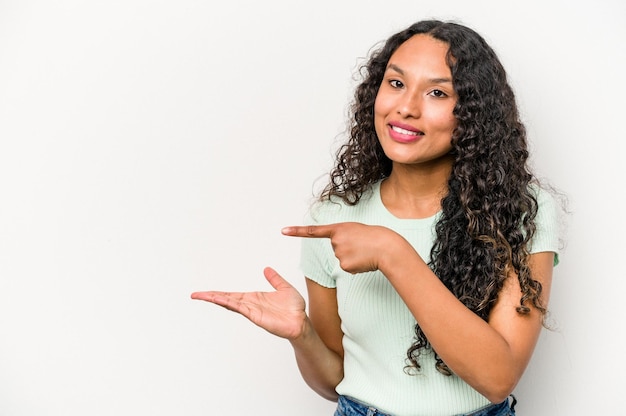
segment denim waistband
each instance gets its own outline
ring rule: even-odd
[[[391,414],[385,413],[376,408],[361,402],[353,398],[345,396],[339,396],[337,409],[333,416],[392,416]],[[511,395],[512,400],[510,404],[508,399],[496,404],[491,404],[472,412],[455,416],[496,416],[515,415],[514,408],[517,401],[515,397]]]
[[[457,416],[515,416],[514,408],[517,401],[514,395],[509,395],[512,399],[510,405],[507,397],[503,402],[495,404],[491,404],[472,412],[463,414]]]
[[[337,409],[333,416],[393,416],[383,412],[373,407],[359,401],[353,398],[345,396],[339,396]]]

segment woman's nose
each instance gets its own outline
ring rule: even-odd
[[[403,95],[398,105],[398,113],[403,117],[418,118],[421,116],[422,106],[422,99],[419,94],[414,94],[408,93]]]

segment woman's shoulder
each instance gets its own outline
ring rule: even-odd
[[[555,254],[555,266],[559,261],[559,252],[562,245],[564,226],[564,215],[566,211],[566,207],[565,196],[557,190],[547,185],[533,184],[531,187],[533,194],[537,201],[537,213],[535,219],[536,230],[531,245],[531,252],[548,251],[553,251]]]
[[[531,193],[536,199],[538,207],[538,215],[557,216],[561,203],[561,194],[556,190],[549,186],[537,183],[532,183],[530,186]]]
[[[377,208],[376,207],[376,197],[378,190],[378,183],[374,185],[362,193],[359,200],[355,204],[350,203],[339,196],[333,195],[314,202],[309,209],[308,213],[308,217],[311,223],[321,224],[350,221],[355,221],[365,213]]]

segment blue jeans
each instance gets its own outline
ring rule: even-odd
[[[392,416],[377,409],[345,396],[340,396],[338,402],[337,410],[335,411],[334,416]],[[516,403],[515,397],[511,395],[512,399],[513,399],[510,405],[508,399],[498,404],[493,404],[468,414],[458,415],[456,416],[515,416],[514,407]]]

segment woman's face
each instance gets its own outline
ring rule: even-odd
[[[444,157],[451,151],[451,136],[458,123],[452,113],[458,97],[453,88],[451,72],[446,62],[448,45],[427,35],[420,34],[414,36],[399,46],[390,58],[374,105],[375,127],[378,138],[385,153],[395,164],[405,164],[409,165],[430,164],[449,159]]]

